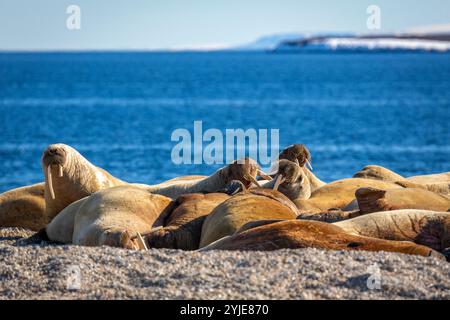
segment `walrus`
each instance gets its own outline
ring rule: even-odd
[[[450,209],[450,199],[439,194],[429,191],[425,189],[417,188],[391,189],[385,190],[374,188],[360,188],[355,193],[357,200],[359,209],[362,214],[382,211],[386,211],[404,209],[419,209],[435,211],[446,211]]]
[[[203,179],[182,180],[174,181],[171,184],[166,182],[161,184],[149,186],[143,185],[139,185],[139,186],[152,193],[166,196],[175,200],[175,199],[184,194],[195,193],[210,193],[219,192],[225,189],[228,183],[234,180],[240,180],[247,188],[254,184],[258,186],[260,185],[256,178],[258,175],[266,179],[272,179],[268,176],[260,169],[258,164],[252,158],[244,158],[246,159],[237,160],[226,166],[218,170],[210,176]]]
[[[245,224],[251,221],[257,220],[278,219],[294,219],[298,216],[298,211],[294,204],[283,194],[275,190],[258,188],[260,189],[250,189],[239,193],[233,196],[216,207],[206,218],[203,224],[202,229],[200,243],[200,248],[205,246],[225,236],[232,234]]]
[[[151,231],[148,235],[144,235],[148,248],[163,248],[187,250],[195,250],[199,248],[200,238],[202,229],[202,225],[207,215],[217,206],[231,197],[224,193],[210,193],[208,194],[188,194],[180,196],[175,202],[176,206],[170,214],[164,223],[164,227]]]
[[[45,190],[46,212],[48,216],[53,217],[70,204],[78,200],[103,189],[126,184],[127,183],[113,176],[103,169],[95,166],[86,159],[77,151],[73,148],[64,144],[54,144],[47,147],[42,156],[42,166],[45,177]]]
[[[384,167],[376,165],[368,165],[353,175],[353,178],[357,178],[372,179],[393,182],[406,180],[404,177]]]
[[[266,224],[241,231],[229,236],[224,237],[199,250],[201,251],[212,250],[239,250],[270,251],[282,249],[316,248],[332,250],[356,250],[396,252],[424,256],[434,256],[444,259],[442,255],[430,248],[407,241],[395,241],[372,238],[348,233],[337,225],[317,221],[295,220],[289,220]]]
[[[443,251],[450,246],[450,212],[439,212],[423,210],[396,210],[394,211],[378,212],[335,223],[334,224],[349,233],[356,235],[371,237],[389,240],[404,241],[412,241],[418,244],[424,245],[438,251]]]
[[[272,181],[269,181],[261,185],[262,188],[267,188],[276,190],[280,192],[286,196],[291,200],[302,199],[308,199],[311,195],[311,185],[308,177],[305,172],[305,168],[300,166],[295,162],[283,159],[278,162],[278,170],[275,176]]]
[[[327,184],[315,176],[312,172],[313,169],[311,163],[312,160],[310,152],[306,146],[302,144],[295,144],[285,148],[278,156],[278,160],[286,160],[290,161],[295,162],[301,167],[308,178],[310,185],[311,193],[323,186]],[[306,167],[309,166],[309,169]]]
[[[354,174],[353,178],[361,178],[372,179],[395,182],[398,181],[406,181],[420,185],[424,186],[427,190],[446,195],[450,194],[450,172],[435,174],[415,176],[410,177],[406,178],[384,167],[375,165],[370,165],[365,167],[361,170]]]
[[[101,189],[126,184],[121,180],[116,178],[104,170],[93,165],[74,149],[66,144],[55,144],[47,147],[43,153],[41,161],[45,182],[8,191],[0,195],[0,227],[22,227],[37,231],[43,228],[63,209],[70,204]]]
[[[310,214],[326,212],[331,209],[342,209],[349,205],[355,198],[355,193],[357,189],[364,187],[370,187],[382,189],[388,189],[403,188],[403,186],[396,183],[378,180],[357,178],[350,178],[332,182],[318,189],[312,193],[310,198],[305,200],[299,199],[294,200],[294,202],[302,214]]]
[[[45,186],[44,182],[32,185],[18,188],[0,194],[0,227],[20,227],[29,229],[34,231],[38,231],[51,221],[52,216],[47,215],[45,211],[45,200],[44,196]]]
[[[139,249],[139,244],[136,240],[136,236],[150,232],[153,228],[162,227],[164,220],[173,207],[173,201],[169,198],[151,193],[139,187],[126,185],[109,188],[99,191],[72,204],[63,210],[46,228],[46,235],[50,240],[65,243],[88,246],[98,246],[105,245],[130,249]]]

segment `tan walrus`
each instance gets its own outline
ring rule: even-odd
[[[199,248],[202,225],[207,215],[211,213],[213,209],[230,197],[224,193],[212,193],[208,194],[189,194],[181,196],[174,202],[176,206],[165,221],[163,228],[157,229],[144,236],[149,248],[165,248],[187,250],[195,250]]]
[[[148,191],[175,199],[184,194],[197,193],[211,193],[223,191],[229,183],[234,180],[240,180],[247,188],[254,184],[259,186],[259,182],[255,179],[258,175],[266,179],[272,179],[262,171],[256,161],[250,158],[246,158],[244,159],[237,160],[232,163],[225,166],[206,178],[200,179],[196,178],[191,180],[182,179],[151,186],[143,185],[138,185]]]
[[[64,144],[55,144],[47,147],[42,156],[42,166],[45,177],[45,190],[46,210],[47,216],[54,216],[70,204],[78,200],[103,189],[126,184],[127,183],[113,176],[103,169],[95,166],[86,159],[77,151],[73,148]]]
[[[283,159],[278,162],[278,170],[273,180],[262,184],[262,188],[267,188],[276,190],[280,192],[286,196],[293,201],[299,199],[308,199],[311,195],[311,184],[307,175],[304,169],[295,162]]]
[[[352,178],[348,179],[345,179],[332,182],[318,189],[312,193],[310,198],[306,200],[299,199],[294,201],[301,214],[313,214],[326,212],[331,209],[342,209],[351,203],[355,198],[355,193],[357,189],[364,187],[369,187],[383,189],[387,189],[404,188],[401,185],[390,182],[371,179]]]
[[[173,201],[167,197],[156,195],[135,186],[119,186],[102,190],[72,204],[55,217],[45,230],[48,238],[53,241],[89,246],[98,246],[105,245],[133,249],[137,249],[139,244],[136,240],[136,235],[150,232],[153,228],[161,227],[166,216],[172,209]]]
[[[373,188],[361,188],[356,191],[356,196],[359,209],[362,214],[382,211],[386,211],[404,209],[419,209],[435,211],[446,211],[450,209],[450,199],[442,195],[426,190],[427,189],[416,188],[394,189],[384,190]]]
[[[421,185],[428,190],[445,195],[450,195],[450,172],[435,174],[416,176],[406,178],[384,167],[374,165],[370,165],[365,167],[361,170],[356,173],[353,177],[356,178],[363,178],[372,179],[395,182],[398,181],[405,181]]]
[[[245,230],[220,239],[201,249],[201,251],[210,250],[243,250],[266,251],[284,249],[317,248],[332,250],[355,250],[396,252],[407,254],[426,256],[434,256],[444,259],[442,255],[428,247],[405,241],[393,241],[367,237],[351,234],[336,225],[315,221],[293,220],[270,223]]]
[[[285,196],[278,191],[267,189],[249,189],[249,190],[239,193],[230,198],[219,205],[208,215],[203,224],[201,234],[200,247],[203,247],[223,237],[234,233],[245,224],[251,221],[273,219],[294,219],[298,216],[298,211],[294,204]]]
[[[443,251],[450,246],[450,212],[438,212],[422,210],[394,210],[396,211],[378,212],[335,223],[333,224],[338,226],[347,232],[356,235],[371,237],[390,240],[405,241],[413,241],[419,244],[427,246],[438,251]]]
[[[45,213],[45,201],[44,197],[45,183],[40,183],[34,185],[17,188],[0,194],[0,227],[21,227],[36,231],[44,227],[53,217],[49,216]]]
[[[317,189],[327,184],[315,176],[312,172],[312,167],[311,162],[312,160],[311,155],[308,149],[305,145],[301,144],[295,144],[290,146],[289,146],[282,151],[278,156],[278,160],[286,160],[290,161],[295,162],[301,167],[308,178],[310,186],[311,192],[313,192]],[[306,167],[309,166],[309,169]]]
[[[45,178],[45,182],[8,191],[0,195],[0,227],[22,227],[37,230],[45,227],[60,211],[73,202],[102,189],[126,183],[114,177],[104,170],[93,165],[74,149],[66,144],[55,144],[47,147],[43,153],[41,162]]]

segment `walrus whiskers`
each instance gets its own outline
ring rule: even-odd
[[[53,188],[52,177],[51,169],[51,165],[49,164],[47,167],[47,171],[48,183],[49,191],[52,199],[55,199],[55,193]]]

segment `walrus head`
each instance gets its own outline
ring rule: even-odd
[[[274,180],[275,181],[273,187],[274,190],[278,190],[292,200],[299,199],[308,199],[311,194],[311,189],[309,180],[307,176],[301,167],[295,162],[290,161],[285,159],[278,162],[278,170]]]
[[[57,167],[58,171],[58,176],[61,177],[63,176],[63,168],[68,161],[69,154],[68,149],[67,151],[68,146],[61,144],[54,144],[48,146],[44,151],[42,157],[42,166],[46,176],[51,197],[55,200],[55,195],[53,187],[52,171],[52,167]]]
[[[258,186],[260,186],[259,182],[257,181],[256,177],[259,176],[265,179],[271,180],[271,178],[262,171],[256,161],[250,158],[244,158],[233,162],[227,166],[221,169],[219,173],[223,180],[226,185],[235,180],[241,181],[245,188],[249,188],[253,183]]]
[[[310,168],[312,171],[313,169],[311,165],[311,155],[309,151],[305,145],[301,144],[295,144],[293,145],[288,147],[282,151],[279,155],[278,159],[281,160],[285,159],[293,162],[297,162],[300,167],[303,167],[306,163]]]

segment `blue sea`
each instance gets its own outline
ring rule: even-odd
[[[176,143],[171,140],[172,131],[180,127],[193,131],[194,120],[203,120],[203,129],[279,129],[281,147],[296,143],[306,144],[311,150],[315,172],[320,178],[329,181],[352,176],[354,172],[369,164],[383,165],[405,176],[450,171],[450,54],[356,54],[281,54],[236,52],[229,53],[0,53],[0,192],[44,180],[40,165],[41,153],[48,144],[62,142],[77,148],[86,158],[120,178],[131,182],[154,183],[180,175],[211,173],[222,165],[176,165],[171,162],[171,151]]]

